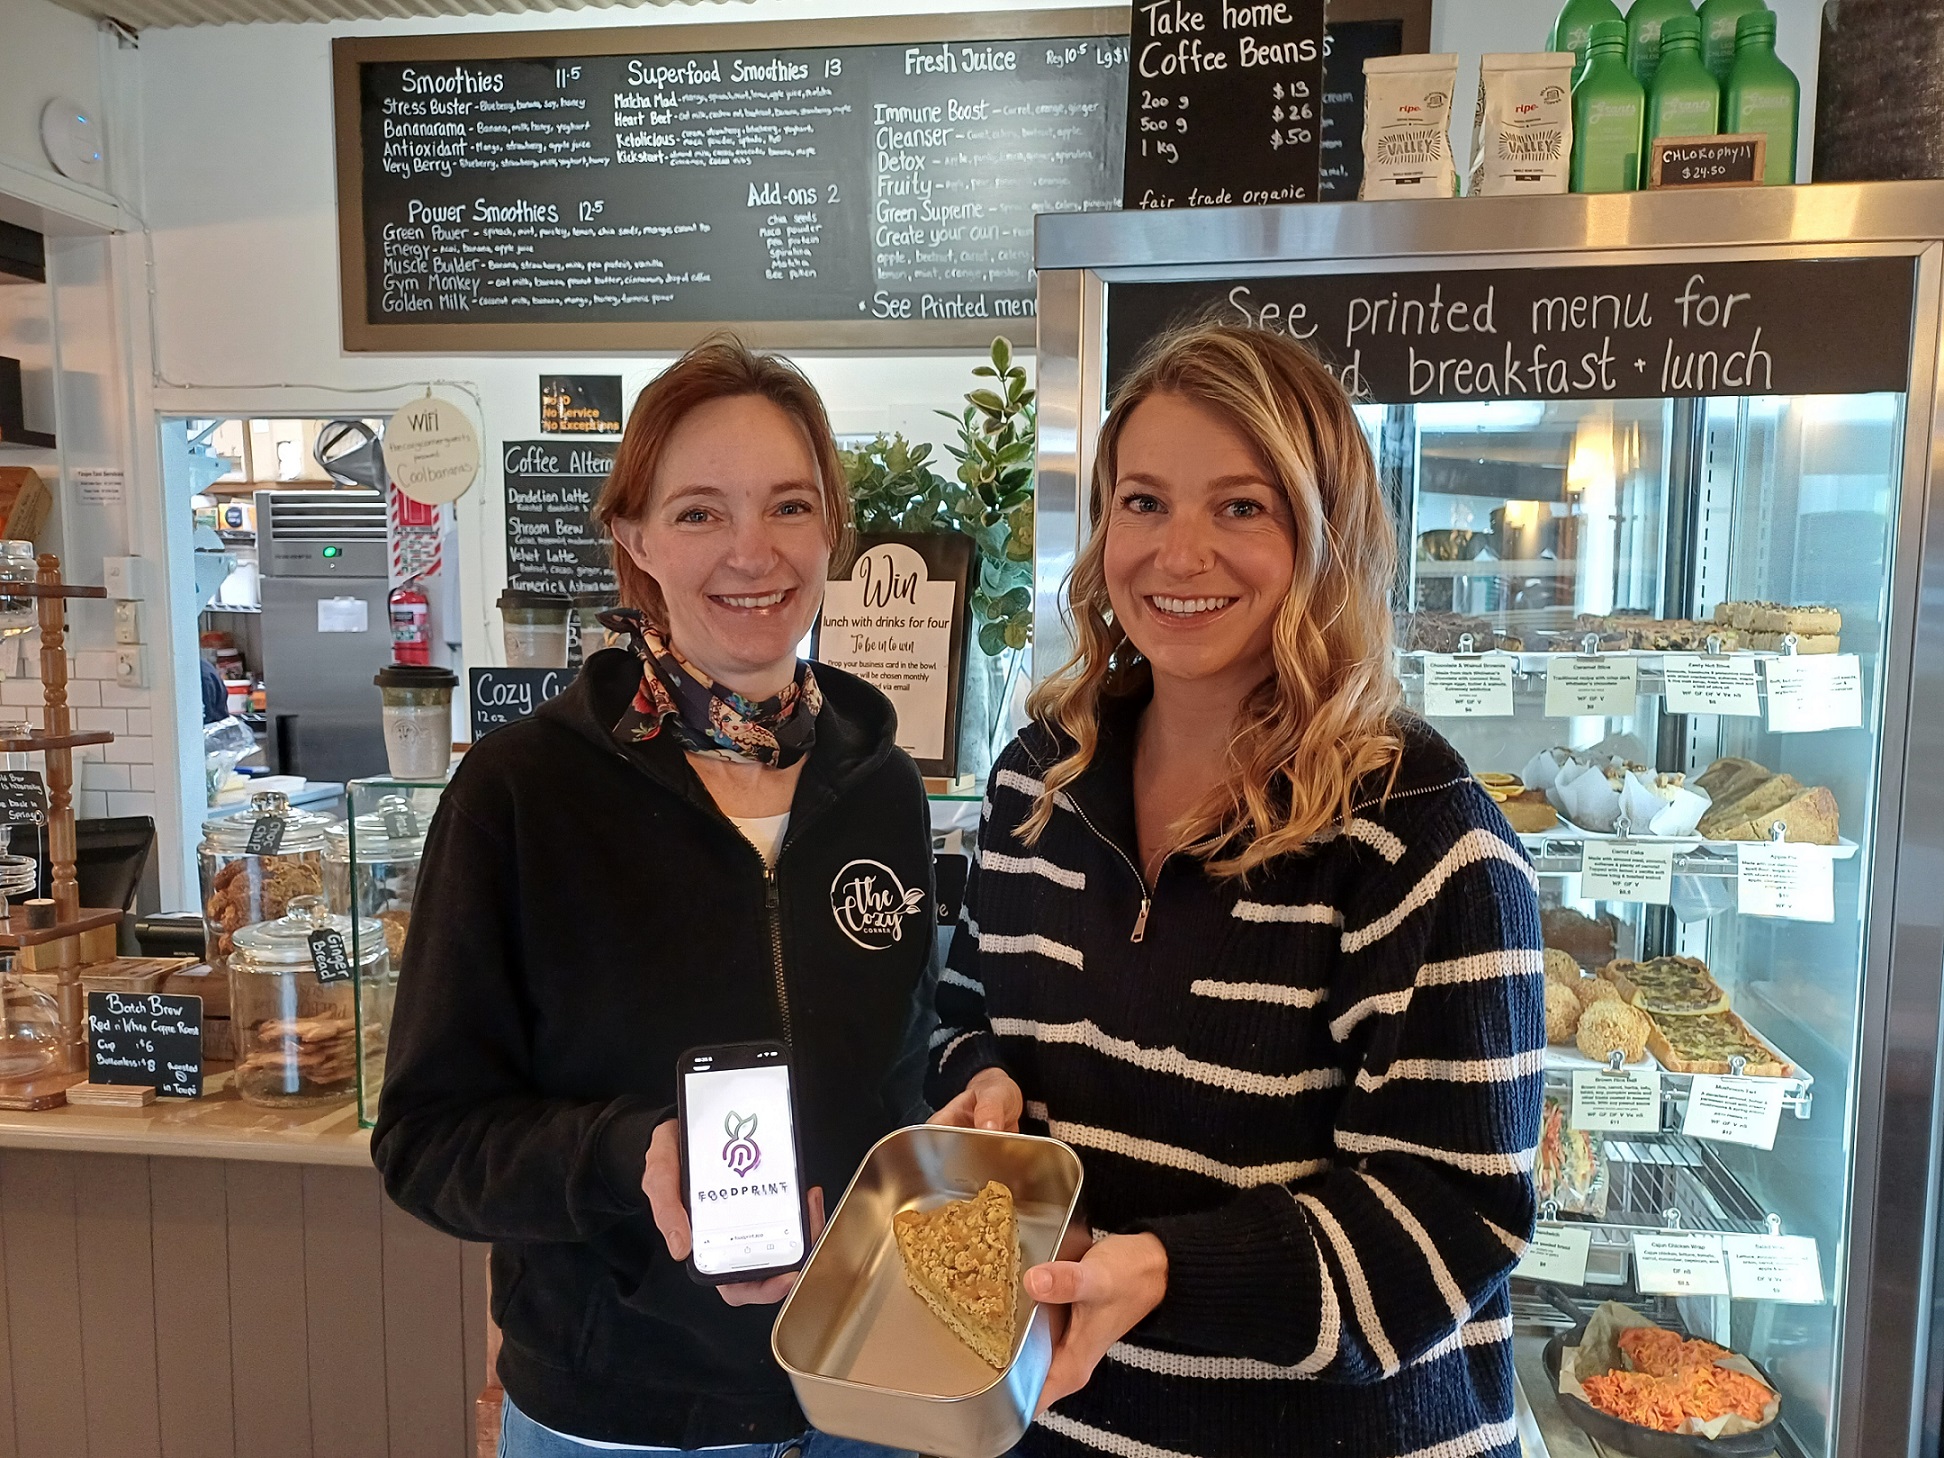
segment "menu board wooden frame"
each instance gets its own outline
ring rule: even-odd
[[[767,22],[338,38],[332,41],[341,309],[345,350],[418,353],[607,352],[684,349],[726,326],[751,345],[791,349],[923,348],[981,346],[1025,319],[693,321],[650,322],[370,324],[367,315],[359,66],[371,62],[505,60],[540,55],[642,55],[704,51],[1023,39],[1059,36],[1126,36],[1131,26],[1131,7],[1109,6],[1064,10]]]

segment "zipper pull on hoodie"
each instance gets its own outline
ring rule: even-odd
[[[1144,894],[1141,900],[1139,912],[1129,942],[1136,943],[1144,942],[1145,932],[1151,906],[1151,897]]]

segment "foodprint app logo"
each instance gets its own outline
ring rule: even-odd
[[[923,887],[905,888],[893,870],[875,860],[857,859],[842,868],[831,885],[832,910],[839,927],[850,940],[866,950],[885,950],[901,940],[904,919],[920,912],[926,897]]]
[[[761,1162],[761,1151],[753,1136],[758,1124],[758,1116],[754,1114],[744,1117],[732,1110],[726,1115],[724,1127],[729,1138],[722,1151],[722,1158],[732,1173],[745,1180]]]

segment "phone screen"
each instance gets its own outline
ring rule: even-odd
[[[788,1069],[779,1065],[686,1072],[685,1087],[688,1198],[695,1269],[706,1275],[797,1266],[806,1254]]]

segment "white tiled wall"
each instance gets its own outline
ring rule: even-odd
[[[113,743],[77,748],[74,810],[83,819],[156,814],[156,775],[150,690],[122,688],[115,680],[115,654],[111,651],[85,650],[69,652],[68,704],[77,730],[105,730],[117,736]],[[22,637],[18,664],[11,643],[0,643],[0,717],[22,717],[41,729],[45,695],[39,678],[40,644],[37,632]]]

